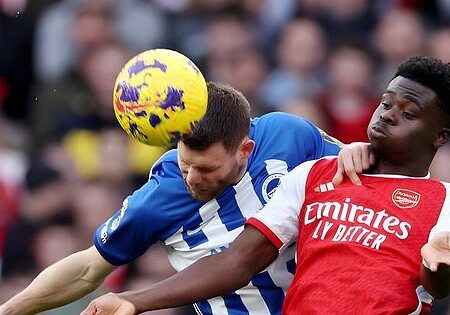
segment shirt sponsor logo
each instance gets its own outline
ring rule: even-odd
[[[407,238],[412,227],[410,223],[388,213],[387,209],[377,210],[371,209],[361,205],[352,203],[350,198],[345,198],[344,202],[333,201],[327,202],[316,202],[306,205],[304,221],[305,226],[317,222],[312,237],[320,240],[330,239],[334,242],[355,242],[374,249],[379,250],[382,244],[389,235],[393,235],[399,239],[402,240]]]
[[[400,208],[412,208],[418,205],[419,201],[420,201],[421,195],[418,193],[414,191],[406,189],[401,188],[397,188],[393,193],[392,196],[392,200],[395,205]]]

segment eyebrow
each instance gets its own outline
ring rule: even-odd
[[[402,98],[406,99],[406,100],[411,102],[415,104],[420,110],[424,109],[424,105],[419,102],[417,98],[412,95],[410,95],[406,94],[408,95],[403,95]],[[386,94],[396,94],[396,92],[390,90],[386,90],[382,95],[382,99]]]

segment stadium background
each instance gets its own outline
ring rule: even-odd
[[[1,262],[0,303],[22,288],[45,266],[73,252],[90,246],[93,230],[120,207],[124,197],[145,181],[152,163],[163,153],[162,149],[143,146],[128,138],[115,120],[111,104],[112,87],[116,74],[130,57],[146,49],[161,47],[171,48],[186,54],[201,68],[207,79],[228,83],[242,91],[250,101],[254,116],[277,109],[307,117],[329,133],[345,142],[366,140],[365,127],[372,111],[379,101],[377,97],[385,87],[397,65],[408,56],[423,53],[450,62],[450,1],[446,0],[214,0],[38,0],[0,0],[0,256]],[[89,299],[105,291],[138,288],[164,278],[172,273],[163,249],[156,245],[143,257],[131,265],[118,269],[99,290],[85,300],[45,314],[75,314],[84,307]],[[450,181],[450,144],[437,155],[432,170],[432,177]],[[191,307],[152,313],[157,314],[193,314]],[[439,303],[432,314],[450,314],[447,300]]]

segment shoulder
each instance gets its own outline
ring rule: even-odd
[[[158,159],[154,164],[150,172],[148,181],[140,188],[133,193],[128,199],[128,203],[129,207],[134,209],[135,212],[144,212],[147,216],[159,214],[158,216],[164,215],[175,216],[182,213],[187,207],[181,204],[191,204],[193,200],[186,187],[177,162],[177,150],[169,150]],[[153,210],[158,209],[158,211]]]
[[[338,160],[336,156],[326,156],[319,159],[312,160],[304,162],[295,167],[292,172],[294,176],[299,176],[304,177],[318,174],[320,176],[327,174],[332,174],[334,175]]]
[[[308,126],[315,126],[310,122],[303,118],[289,113],[281,112],[272,112],[252,119],[252,123],[262,126],[269,125],[273,126],[274,125],[281,125],[286,123],[289,124],[307,127]]]
[[[328,155],[336,155],[340,149],[339,145],[328,140],[323,132],[312,123],[305,119],[291,114],[278,112],[273,112],[252,120],[250,137],[256,142],[255,155],[260,154],[265,158],[279,159],[292,162],[294,166],[305,161],[319,158]]]
[[[177,150],[175,149],[171,149],[163,154],[153,165],[151,171],[151,173],[154,169],[158,169],[162,167],[166,167],[170,169],[178,169],[178,165]]]
[[[304,118],[287,113],[277,112],[272,112],[256,118],[252,119],[251,128],[252,126],[252,138],[257,141],[262,141],[268,139],[274,139],[281,140],[289,135],[292,140],[296,140],[296,137],[308,138],[317,137],[317,138],[321,137],[320,133],[320,129],[315,126],[315,125]]]

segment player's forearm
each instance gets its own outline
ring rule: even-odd
[[[440,264],[437,271],[433,272],[428,268],[422,265],[421,268],[421,281],[425,288],[434,298],[438,299],[447,297],[450,293],[450,266],[442,264]]]
[[[246,228],[239,238],[235,241],[229,249],[221,253],[203,258],[184,270],[165,280],[143,290],[126,292],[119,295],[135,305],[137,313],[152,310],[180,306],[222,295],[240,288],[248,284],[254,275],[269,265],[278,256],[278,250],[259,232],[250,228]]]
[[[72,255],[50,266],[39,274],[28,287],[5,303],[0,309],[0,315],[21,315],[32,314],[67,304],[78,299],[97,288],[102,282],[106,275],[112,271],[112,267],[98,269],[94,262],[88,262],[89,256],[83,251]]]
[[[233,268],[233,265],[227,264],[227,258],[223,259],[220,254],[204,258],[182,272],[178,273],[167,279],[143,290],[125,292],[119,295],[134,304],[138,313],[150,310],[182,306],[193,303],[197,301],[215,297],[242,287],[248,283],[253,275],[251,272],[240,272],[240,268]]]

